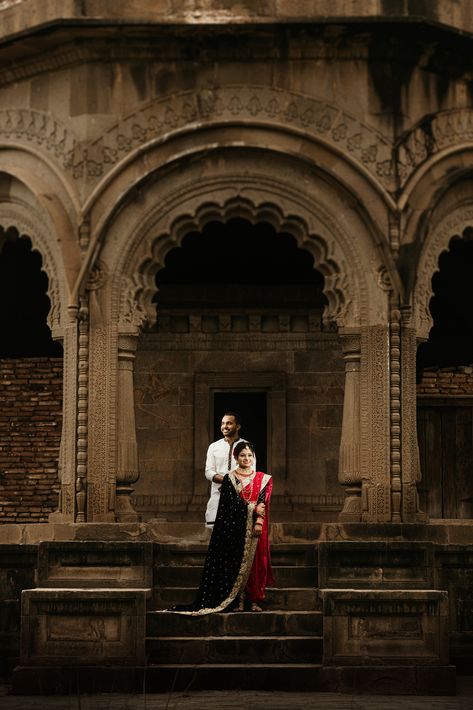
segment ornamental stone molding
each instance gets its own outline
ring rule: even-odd
[[[140,149],[147,143],[164,137],[170,133],[187,127],[191,128],[209,122],[230,122],[270,123],[302,131],[328,143],[344,154],[345,158],[357,161],[387,190],[394,189],[394,174],[391,143],[382,134],[335,106],[309,96],[273,87],[244,85],[234,85],[215,89],[209,89],[198,92],[186,92],[155,101],[135,112],[108,130],[95,142],[91,144],[86,157],[76,152],[72,159],[72,169],[76,177],[85,175],[89,180],[99,177],[128,155]]]
[[[25,206],[13,203],[1,203],[0,208],[0,226],[5,232],[10,229],[14,229],[20,237],[28,237],[31,241],[34,250],[39,252],[42,258],[42,269],[48,277],[48,286],[47,295],[51,304],[48,314],[47,321],[54,338],[62,338],[65,325],[63,321],[64,312],[67,305],[67,298],[65,292],[65,282],[60,257],[54,247],[54,243],[49,236],[51,230],[38,212],[33,209],[31,205]]]
[[[421,121],[399,141],[395,148],[395,154],[394,158],[397,165],[399,176],[400,187],[404,187],[415,171],[434,156],[450,148],[458,147],[466,143],[473,144],[473,110],[469,108],[449,110],[430,115]]]
[[[421,252],[418,266],[416,283],[414,287],[413,296],[415,326],[418,339],[427,340],[433,321],[429,305],[433,295],[432,278],[439,269],[439,258],[441,253],[448,250],[451,239],[455,236],[461,236],[466,228],[473,226],[473,204],[459,207],[451,212],[435,226],[426,239]]]
[[[357,164],[376,183],[389,192],[395,189],[395,172],[392,157],[392,143],[382,134],[353,116],[320,99],[274,87],[243,85],[232,85],[216,89],[206,89],[196,92],[185,92],[153,101],[109,128],[97,140],[81,141],[59,121],[46,112],[14,107],[0,112],[0,137],[7,141],[21,141],[36,146],[45,151],[76,181],[86,181],[88,192],[116,166],[145,150],[150,144],[164,141],[174,133],[217,123],[225,125],[243,123],[255,125],[263,124],[310,135],[332,147],[347,160]]]
[[[342,155],[345,161],[351,162],[381,190],[390,193],[406,186],[411,176],[422,166],[442,151],[473,142],[473,109],[454,109],[426,117],[394,145],[388,138],[356,117],[321,99],[275,87],[251,85],[230,85],[216,89],[203,89],[197,92],[184,92],[153,101],[114,124],[95,140],[80,141],[73,131],[49,113],[31,109],[11,107],[0,112],[0,138],[8,144],[22,142],[48,154],[73,180],[80,183],[85,194],[91,193],[109,173],[157,143],[165,142],[173,135],[211,125],[263,125],[311,136]]]
[[[46,152],[60,165],[65,169],[73,172],[73,158],[77,151],[78,140],[66,126],[48,112],[13,107],[0,112],[0,138],[7,141],[22,142],[38,147]]]

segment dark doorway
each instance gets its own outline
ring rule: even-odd
[[[433,389],[431,397],[423,395],[418,398],[417,411],[418,439],[422,477],[419,487],[421,509],[425,510],[432,518],[471,518],[473,514],[473,469],[472,465],[473,447],[473,406],[466,396],[456,399],[454,385],[451,394],[441,395]],[[466,229],[461,238],[457,235],[450,242],[448,251],[443,251],[438,260],[439,270],[434,274],[432,280],[433,296],[430,302],[433,325],[427,342],[419,347],[417,355],[418,382],[422,377],[423,370],[427,369],[435,372],[446,368],[454,376],[473,363],[473,321],[471,314],[473,303],[473,290],[471,276],[473,269],[473,229]]]
[[[424,401],[418,408],[417,423],[420,455],[422,466],[422,479],[418,488],[421,508],[433,518],[471,518],[473,514],[473,442],[472,438],[473,424],[473,403],[452,401],[449,406],[433,401]]]
[[[220,424],[223,414],[228,411],[234,411],[240,415],[242,424],[240,432],[242,437],[249,440],[255,448],[257,460],[257,469],[267,473],[268,458],[267,453],[268,433],[267,410],[267,392],[248,392],[222,391],[214,392],[213,403],[214,440],[221,438]]]
[[[62,346],[53,340],[46,320],[50,307],[50,302],[47,295],[48,281],[47,275],[41,270],[42,262],[41,254],[32,250],[31,240],[7,232],[5,242],[0,250],[0,331],[2,335],[0,342],[0,357],[7,358],[39,357],[43,356],[56,357],[62,356]]]
[[[473,303],[473,291],[471,275],[473,271],[473,230],[465,230],[464,238],[455,238],[451,240],[448,251],[443,252],[439,258],[439,269],[432,278],[433,296],[430,302],[430,309],[434,323],[429,335],[428,341],[419,346],[417,356],[418,379],[424,367],[447,367],[473,364],[473,319],[471,315]]]

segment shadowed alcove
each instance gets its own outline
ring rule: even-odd
[[[439,269],[432,278],[433,296],[430,303],[433,325],[427,341],[419,347],[417,361],[419,395],[418,400],[418,430],[422,477],[419,489],[421,505],[432,518],[473,518],[473,320],[471,316],[473,305],[473,229],[466,229],[462,238],[454,237],[450,242],[448,251],[441,252],[438,263]]]

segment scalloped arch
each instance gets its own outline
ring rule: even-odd
[[[119,319],[122,326],[131,325],[139,328],[143,323],[152,324],[157,316],[153,298],[157,291],[155,275],[164,264],[167,253],[180,244],[185,235],[192,231],[200,231],[211,220],[225,222],[236,216],[246,219],[254,224],[261,221],[269,222],[277,232],[285,231],[294,236],[299,246],[310,252],[314,260],[314,266],[324,275],[325,281],[324,293],[328,302],[324,315],[324,322],[335,322],[339,327],[360,325],[367,314],[367,290],[363,276],[358,269],[356,256],[349,243],[327,214],[317,205],[317,217],[296,199],[292,201],[285,199],[275,193],[263,195],[260,182],[258,189],[259,200],[254,193],[251,199],[247,186],[244,197],[238,190],[220,185],[220,190],[207,186],[207,199],[201,199],[193,212],[184,206],[168,214],[164,224],[160,224],[154,209],[145,219],[140,230],[133,237],[134,247],[126,250],[114,267],[114,273],[121,274],[117,288]],[[209,191],[213,198],[208,198]],[[348,262],[353,266],[348,269]]]
[[[63,333],[63,324],[62,319],[67,299],[64,292],[64,279],[60,265],[60,259],[47,236],[48,232],[46,224],[39,213],[33,211],[30,205],[28,205],[28,214],[25,214],[25,207],[21,205],[2,203],[0,207],[0,226],[5,232],[9,229],[15,229],[20,237],[25,236],[31,240],[33,250],[38,252],[42,258],[42,271],[46,273],[48,280],[47,295],[51,304],[47,319],[48,324],[55,338],[62,337]]]
[[[417,336],[422,339],[427,339],[433,323],[433,319],[430,310],[430,301],[433,295],[432,278],[438,270],[439,257],[441,253],[448,250],[451,239],[456,235],[461,235],[469,227],[473,227],[473,204],[457,208],[441,221],[426,241],[421,252],[413,294],[413,299]]]

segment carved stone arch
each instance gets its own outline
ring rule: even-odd
[[[392,157],[392,143],[386,136],[338,106],[328,103],[323,99],[277,86],[228,84],[217,88],[187,91],[155,99],[133,112],[111,127],[89,146],[88,156],[73,157],[74,169],[89,172],[91,178],[104,174],[129,156],[136,152],[147,150],[146,146],[154,141],[164,139],[173,133],[187,128],[195,132],[196,128],[217,123],[224,125],[270,125],[287,128],[314,137],[344,155],[346,160],[356,163],[383,188],[389,191],[395,189],[395,172]]]
[[[314,265],[325,277],[324,293],[328,301],[323,321],[335,323],[339,327],[359,327],[369,319],[368,290],[364,275],[358,265],[361,261],[353,244],[325,208],[307,200],[287,186],[274,181],[239,176],[240,180],[227,177],[215,183],[202,184],[186,190],[187,200],[183,202],[180,195],[174,195],[174,203],[165,209],[156,206],[147,214],[111,269],[117,279],[118,318],[121,324],[138,327],[145,323],[151,326],[157,316],[153,298],[157,291],[155,275],[164,264],[167,253],[180,244],[185,235],[192,231],[201,231],[205,224],[212,220],[224,222],[236,216],[244,218],[253,223],[261,221],[269,222],[277,232],[285,231],[293,235],[299,246],[310,252],[314,260]]]
[[[466,205],[462,205],[443,218],[428,236],[424,244],[420,255],[415,286],[413,293],[413,300],[416,332],[419,339],[427,340],[433,321],[429,306],[433,295],[432,278],[439,268],[439,258],[442,252],[447,251],[452,238],[462,234],[469,227],[473,227],[473,203]]]
[[[49,236],[50,230],[42,216],[29,205],[27,206],[13,203],[0,203],[0,226],[5,232],[10,229],[14,229],[20,237],[28,237],[31,241],[33,250],[39,252],[42,258],[42,269],[48,277],[48,286],[47,295],[51,304],[47,319],[48,324],[55,339],[62,338],[64,334],[64,316],[67,305],[67,298],[65,290],[65,282],[59,253]]]
[[[28,108],[20,108],[12,107],[0,111],[0,138],[3,142],[15,144],[20,142],[39,150],[49,156],[57,164],[61,165],[64,169],[74,172],[74,162],[73,157],[77,149],[77,138],[60,120],[47,111],[41,111]]]
[[[464,152],[465,146],[471,150],[473,146],[473,111],[470,107],[443,111],[428,115],[422,119],[409,131],[404,135],[395,147],[400,186],[408,192],[412,191],[413,187],[409,182],[417,182],[426,171],[428,166],[437,163],[443,157],[455,152]]]

